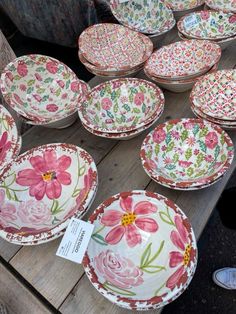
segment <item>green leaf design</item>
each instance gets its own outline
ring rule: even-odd
[[[162,220],[164,222],[171,225],[175,226],[175,225],[172,219],[171,218],[169,211],[169,207],[167,205],[166,207],[167,211],[166,212],[162,211],[159,212],[160,217]]]
[[[176,163],[177,163],[179,159],[179,156],[176,152],[173,157],[173,162]]]
[[[44,67],[40,67],[36,69],[36,72],[44,72],[46,69]],[[52,80],[53,80],[53,79],[52,78]]]
[[[168,152],[172,151],[175,145],[173,141],[170,143],[169,144],[166,149],[166,152]]]
[[[142,112],[145,113],[146,111],[146,105],[144,103],[142,106]]]
[[[190,178],[193,174],[194,172],[194,171],[192,167],[190,167],[187,169],[187,173]]]
[[[200,128],[198,124],[195,124],[193,128],[193,133],[196,137],[196,135],[199,131]]]
[[[116,92],[116,96],[118,99],[121,95],[121,90],[119,89],[118,88]]]
[[[103,97],[105,94],[105,90],[103,88],[100,92],[100,96]]]
[[[205,127],[200,131],[199,136],[200,137],[205,137],[206,136],[208,132],[208,128],[206,127]]]
[[[106,246],[108,245],[102,235],[96,233],[92,235],[91,238],[96,242],[99,244]]]
[[[86,168],[84,164],[83,166],[79,168],[78,174],[79,176],[83,176],[85,172]]]
[[[54,80],[53,79],[49,77],[45,79],[44,82],[46,83],[50,83]]]
[[[197,156],[197,160],[196,163],[198,167],[199,167],[204,159],[204,157],[203,153],[199,153]]]
[[[205,143],[201,140],[197,141],[199,142],[200,149],[205,153],[206,153],[206,149],[207,151]]]
[[[185,141],[188,137],[188,131],[186,130],[184,130],[181,135],[181,138],[182,142]]]
[[[174,125],[170,123],[169,122],[166,126],[167,132],[168,132],[172,129]]]
[[[150,265],[160,254],[164,246],[165,241],[163,240],[161,243],[159,248],[152,258],[148,261],[148,265]]]
[[[168,164],[170,165],[166,165],[165,168],[168,170],[172,170],[176,168],[176,165],[172,164]]]
[[[165,141],[167,145],[171,142],[171,135],[172,134],[168,133],[167,132]]]
[[[141,257],[140,267],[142,268],[143,267],[147,264],[151,254],[151,247],[152,243],[149,243],[149,244],[146,248]]]
[[[27,90],[27,94],[31,94],[33,92],[34,88],[33,87],[29,87]]]
[[[131,109],[129,105],[128,104],[124,104],[123,107],[127,112],[131,111]]]
[[[135,108],[134,107],[133,112],[139,114],[141,112],[139,108]]]
[[[18,75],[15,75],[14,78],[14,80],[20,80],[22,78]]]
[[[36,80],[32,79],[27,82],[27,86],[31,86],[34,85],[35,81]]]
[[[221,161],[224,162],[225,162],[227,158],[225,154],[224,153],[221,157]]]
[[[220,147],[218,144],[215,149],[214,155],[215,159],[216,160],[219,155],[220,151]]]
[[[58,88],[55,93],[56,96],[59,96],[61,94],[61,90],[62,89]]]
[[[157,266],[153,265],[151,266],[146,266],[142,268],[143,271],[150,274],[157,273],[161,271],[166,269],[166,268],[162,266]]]
[[[112,120],[114,117],[114,115],[109,111],[107,111],[108,118],[109,116]]]
[[[114,90],[111,94],[111,100],[115,100],[116,98],[116,92]]]
[[[65,89],[68,89],[70,85],[70,80],[67,80],[66,82]]]
[[[41,94],[45,92],[45,88],[38,88],[37,91],[38,94]]]
[[[115,104],[113,109],[114,113],[117,113],[119,108],[117,103]]]
[[[120,288],[111,284],[107,282],[103,284],[103,287],[114,292],[124,296],[134,296],[137,294],[133,292],[125,289]]]
[[[145,93],[146,92],[146,88],[145,87],[141,85],[139,88],[141,92]]]
[[[160,151],[160,144],[156,144],[155,147],[154,152],[155,150],[155,155],[158,155]]]
[[[55,199],[53,199],[53,203],[51,207],[51,211],[52,215],[55,215],[62,211],[61,207],[59,205],[59,201]]]
[[[220,142],[223,146],[225,142],[225,137],[223,133],[222,133],[220,137]]]
[[[81,191],[81,189],[75,189],[72,195],[72,197],[75,197],[79,195]]]
[[[192,149],[190,148],[188,148],[185,153],[185,157],[188,161],[192,156]]]

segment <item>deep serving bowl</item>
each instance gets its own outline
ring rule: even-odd
[[[197,261],[197,251],[196,242],[193,230],[186,216],[172,201],[156,193],[145,191],[132,191],[117,194],[103,202],[90,217],[89,221],[95,225],[94,231],[85,256],[83,262],[84,269],[93,286],[105,297],[112,302],[127,309],[144,310],[157,309],[171,302],[187,288],[194,274]]]
[[[178,21],[177,26],[179,31],[186,37],[201,39],[215,40],[224,39],[236,35],[236,16],[232,13],[225,13],[216,11],[208,10],[200,11],[188,14],[183,17]]]
[[[236,1],[234,0],[205,0],[206,5],[209,7],[214,10],[227,12],[231,12],[236,13]]]
[[[108,70],[112,71],[123,70],[128,70],[145,62],[150,56],[153,50],[153,45],[151,40],[146,36],[121,25],[109,23],[103,23],[101,24],[97,24],[89,27],[83,31],[79,38],[79,50],[85,59],[89,62],[102,70]]]
[[[219,127],[209,122],[198,119],[187,119],[181,119],[171,120],[163,124],[157,126],[153,131],[148,134],[143,143],[140,154],[143,167],[147,174],[155,181],[165,186],[175,189],[180,189],[184,188],[195,189],[202,188],[202,185],[213,183],[227,171],[231,164],[234,156],[234,146],[229,136]]]
[[[31,54],[17,58],[6,66],[1,76],[0,88],[6,102],[18,113],[27,119],[41,123],[47,123],[56,121],[64,118],[72,114],[77,110],[78,102],[83,95],[84,91],[83,87],[84,83],[79,80],[70,68],[56,59],[47,56]]]
[[[1,175],[0,184],[0,203],[1,207],[0,218],[0,236],[10,242],[32,242],[35,238],[35,234],[40,239],[44,239],[54,235],[66,228],[69,222],[69,218],[73,216],[82,217],[85,213],[91,200],[96,192],[97,184],[97,170],[94,162],[91,156],[84,150],[71,144],[59,144],[45,145],[29,150],[7,165]]]
[[[122,2],[118,0],[110,0],[110,7],[113,14],[120,23],[142,33],[150,34],[166,32],[175,26],[175,20],[172,11],[162,1],[158,0],[149,0],[151,1],[142,0],[130,1]]]
[[[92,89],[90,93],[88,93],[78,110],[79,116],[82,122],[90,128],[101,132],[118,133],[135,130],[151,122],[162,112],[164,105],[164,96],[161,90],[154,84],[148,81],[135,78],[125,78],[123,79],[116,79],[98,85]]]
[[[218,62],[221,56],[221,48],[215,43],[209,41],[199,40],[194,40],[182,41],[176,42],[166,46],[164,46],[154,52],[146,63],[144,69],[147,74],[154,77],[167,79],[171,80],[175,80],[193,78],[205,73],[214,65]]]

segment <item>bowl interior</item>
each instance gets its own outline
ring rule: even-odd
[[[183,212],[173,203],[162,196],[154,193],[143,191],[132,191],[118,194],[105,201],[89,219],[95,226],[93,235],[88,247],[84,263],[86,273],[94,285],[105,297],[123,307],[142,308],[153,306],[157,308],[165,304],[171,298],[175,298],[179,291],[186,288],[188,281],[193,275],[196,262],[196,243],[192,228]],[[178,256],[178,262],[174,258]]]
[[[83,91],[82,85],[72,70],[62,63],[57,60],[50,57],[38,55],[26,55],[18,58],[6,66],[1,77],[1,90],[6,101],[14,109],[23,116],[31,120],[36,120],[43,121],[52,119],[55,120],[60,119],[67,115],[72,113],[76,109],[79,98],[82,95]]]
[[[79,114],[82,122],[92,129],[104,132],[118,133],[122,131],[130,131],[149,123],[158,116],[160,112],[162,112],[164,104],[164,96],[160,89],[154,84],[144,80],[129,78],[131,79],[118,79],[106,82],[97,86],[87,95],[86,99],[82,104],[79,110]]]
[[[212,9],[214,9],[220,11],[228,12],[232,12],[236,13],[236,2],[233,0],[205,0],[206,5]]]
[[[191,9],[202,5],[205,1],[201,0],[181,0],[183,1],[175,0],[165,0],[165,3],[169,5],[173,11],[182,11]]]

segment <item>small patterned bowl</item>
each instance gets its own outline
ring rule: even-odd
[[[156,127],[153,131],[148,134],[143,143],[140,154],[143,167],[147,174],[155,181],[165,186],[175,189],[197,189],[202,188],[202,185],[213,183],[227,171],[233,161],[234,153],[234,146],[229,136],[219,127],[209,122],[198,119],[176,119],[167,122]]]
[[[157,309],[169,303],[179,296],[188,286],[194,274],[197,262],[197,251],[196,242],[193,230],[187,218],[178,206],[168,199],[156,193],[145,191],[131,191],[117,194],[103,202],[90,217],[89,221],[94,224],[95,228],[85,256],[83,262],[84,269],[93,286],[107,299],[121,307],[136,310],[146,310]]]
[[[170,6],[173,11],[184,11],[197,8],[198,7],[204,4],[205,1],[203,0],[181,0],[183,1],[175,0],[164,0],[165,3]]]
[[[120,133],[135,130],[151,122],[158,117],[164,106],[164,96],[161,90],[154,84],[148,81],[135,78],[126,78],[124,79],[117,79],[100,84],[93,88],[90,93],[87,94],[78,111],[81,122],[95,131],[113,133]]]
[[[205,0],[206,5],[210,8],[214,10],[227,12],[231,12],[236,13],[236,1],[234,0]]]

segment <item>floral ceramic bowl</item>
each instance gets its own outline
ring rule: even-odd
[[[101,132],[118,133],[135,130],[153,121],[162,112],[164,105],[164,96],[161,90],[154,84],[147,81],[135,78],[127,78],[125,79],[117,79],[100,84],[93,88],[89,94],[85,98],[79,109],[79,116],[82,122],[91,129]]]
[[[225,39],[232,36],[236,35],[236,16],[231,13],[226,13],[208,10],[202,11],[191,13],[186,15],[180,19],[177,25],[179,31],[185,36],[189,38],[193,38],[213,40]]]
[[[197,250],[195,237],[191,226],[186,216],[172,201],[158,194],[146,191],[131,191],[115,195],[103,202],[89,218],[90,222],[95,225],[94,231],[85,256],[83,262],[86,274],[93,285],[101,294],[112,302],[122,307],[129,309],[142,310],[157,309],[171,302],[186,289],[194,274],[197,261]]]
[[[165,3],[170,6],[173,11],[183,11],[187,10],[194,9],[204,4],[205,1],[203,0],[181,0],[183,1],[175,0],[164,0]]]
[[[118,71],[119,70],[128,70],[145,62],[150,56],[153,50],[153,45],[151,40],[146,36],[121,25],[109,23],[104,23],[98,24],[89,27],[83,31],[79,38],[79,50],[85,59],[89,62],[102,70]]]
[[[217,119],[225,120],[230,121],[236,121],[236,70],[219,70],[214,73],[204,76],[202,80],[199,80],[194,86],[190,96],[190,100],[195,107],[200,109],[205,114]]]
[[[111,0],[110,3],[111,10],[113,14],[120,23],[129,27],[137,31],[148,34],[161,33],[165,32],[173,28],[175,24],[175,20],[172,11],[160,0],[153,0],[149,1],[143,0],[130,1],[122,2],[118,0]]]
[[[72,114],[77,110],[78,102],[83,95],[83,89],[84,83],[79,80],[71,69],[59,61],[53,58],[41,55],[28,55],[17,58],[6,66],[1,76],[0,88],[6,102],[18,113],[29,120],[35,121],[46,124],[52,122],[62,119]]]
[[[11,242],[16,242],[20,243],[31,242],[35,240],[35,236],[39,239],[44,239],[50,237],[64,229],[68,224],[69,218],[73,216],[80,217],[85,213],[91,200],[94,196],[97,186],[97,172],[96,167],[92,158],[87,152],[80,148],[71,144],[48,144],[29,150],[7,165],[1,175],[0,184],[0,203],[1,207],[0,218],[0,236]]]
[[[205,0],[206,5],[212,9],[214,10],[228,12],[232,12],[236,13],[236,1],[234,0]]]
[[[20,135],[19,137],[18,132],[16,124],[13,118],[6,108],[4,106],[0,105],[0,169],[4,168],[4,166],[18,155],[21,149],[21,145],[22,141]]]
[[[158,126],[151,132],[148,135],[143,142],[140,154],[143,167],[148,175],[155,181],[165,186],[175,189],[197,189],[201,188],[203,184],[209,184],[224,174],[231,165],[234,155],[234,147],[232,142],[228,135],[219,127],[206,121],[198,119],[176,119],[167,122]]]
[[[145,73],[154,77],[167,79],[172,80],[177,80],[182,79],[193,78],[205,73],[214,65],[218,62],[221,56],[221,48],[215,43],[209,41],[201,40],[194,40],[182,41],[176,42],[169,45],[163,47],[155,51],[149,59],[144,67]]]

